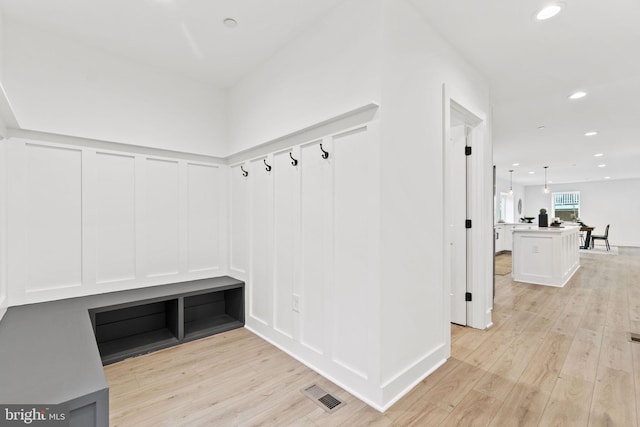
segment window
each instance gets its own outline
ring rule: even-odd
[[[580,192],[560,192],[552,194],[553,208],[553,217],[557,217],[564,221],[568,221],[573,222],[580,218]]]

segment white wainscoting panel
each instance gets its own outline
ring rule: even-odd
[[[249,226],[248,222],[249,178],[244,176],[241,167],[245,165],[239,165],[231,168],[230,175],[231,198],[229,223],[230,227],[230,270],[234,273],[244,274],[247,270],[249,266]]]
[[[136,279],[136,205],[135,182],[135,156],[97,152],[95,162],[96,173],[94,202],[96,251],[95,262],[96,283],[101,284]]]
[[[332,297],[332,321],[334,325],[333,342],[333,360],[361,377],[366,378],[367,352],[362,350],[367,348],[367,322],[370,317],[371,304],[367,304],[367,296],[370,292],[367,287],[371,256],[369,252],[375,243],[376,236],[372,236],[369,221],[376,219],[370,216],[376,211],[372,208],[375,188],[372,184],[372,171],[377,165],[371,163],[368,155],[366,127],[334,138],[333,150],[334,176],[334,209],[333,213],[334,233],[333,260],[335,270]]]
[[[81,179],[82,167],[82,150],[26,144],[26,261],[27,271],[25,284],[27,292],[80,286],[82,282],[82,187]]]
[[[274,259],[274,328],[279,332],[290,338],[293,338],[294,325],[293,298],[295,291],[296,272],[299,235],[299,190],[298,179],[300,166],[293,166],[289,150],[274,155],[274,164],[272,172],[274,179]]]
[[[249,298],[249,313],[255,319],[267,325],[273,325],[273,305],[272,300],[273,296],[272,283],[273,259],[273,229],[272,225],[273,213],[272,178],[272,173],[267,171],[262,158],[250,162],[249,175],[251,186],[250,202],[251,250],[251,264]]]
[[[0,200],[0,321],[4,315],[8,306],[8,275],[7,267],[8,263],[7,248],[8,237],[7,228],[7,197],[8,193],[7,178],[7,145],[6,141],[0,141],[0,172]]]
[[[179,166],[177,161],[172,161],[153,159],[146,159],[146,183],[145,194],[146,204],[145,208],[146,216],[146,242],[147,254],[146,258],[147,276],[152,277],[175,274],[179,273],[179,258],[180,254],[179,233]]]
[[[188,173],[188,259],[188,272],[211,270],[216,270],[220,268],[220,187],[220,173],[219,166],[195,164],[188,163],[187,167]]]
[[[333,333],[332,328],[326,325],[331,322],[328,312],[333,301],[329,291],[332,278],[331,238],[333,233],[332,224],[332,168],[333,156],[323,160],[319,144],[323,141],[323,147],[331,153],[332,147],[325,140],[301,146],[300,160],[302,165],[301,188],[301,249],[302,259],[300,307],[300,325],[301,343],[313,351],[323,354],[327,351],[328,339]]]

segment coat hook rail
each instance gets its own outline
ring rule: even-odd
[[[323,153],[322,156],[323,159],[327,159],[329,156],[329,152],[325,151],[323,148],[323,146],[321,142],[320,145],[320,149],[322,152]]]
[[[272,165],[271,167],[268,163],[267,165],[266,159],[263,159],[263,161],[266,167],[266,171],[269,171],[267,172],[271,171],[272,167]]]
[[[240,168],[242,171],[243,176],[246,177],[248,176],[248,171],[245,170],[242,164],[240,167]]]
[[[297,166],[298,164],[298,160],[296,159],[292,156],[292,152],[289,153],[291,160],[292,158],[292,162],[291,163],[293,166]]]

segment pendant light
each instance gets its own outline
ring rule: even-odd
[[[547,172],[548,166],[544,166],[545,177],[544,182],[544,192],[545,194],[549,193],[549,189],[547,183]]]
[[[509,194],[513,194],[513,178],[512,180],[513,174],[513,169],[511,169],[510,171],[509,169],[510,175],[510,181]]]

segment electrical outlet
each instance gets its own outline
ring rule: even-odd
[[[292,303],[294,313],[295,312],[299,312],[299,295],[295,294],[293,294],[293,298]]]

